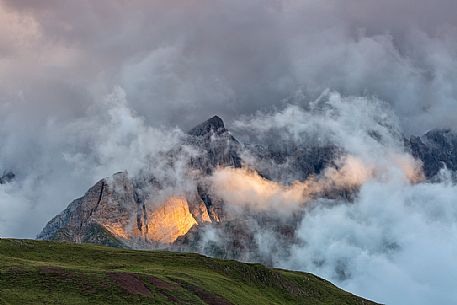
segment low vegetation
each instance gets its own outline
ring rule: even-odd
[[[0,304],[79,304],[207,304],[211,305],[242,304],[316,304],[375,304],[340,289],[330,283],[311,274],[267,268],[259,264],[247,264],[234,261],[221,260],[190,253],[177,253],[161,251],[139,251],[105,247],[86,244],[74,244],[59,242],[7,239],[0,239]]]

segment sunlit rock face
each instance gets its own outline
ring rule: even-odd
[[[148,243],[161,244],[168,244],[174,242],[176,238],[187,233],[191,227],[199,223],[211,221],[205,206],[201,201],[193,206],[194,215],[190,212],[187,200],[183,197],[171,197],[159,204],[137,201],[134,184],[125,172],[114,174],[112,178],[101,180],[82,197],[72,202],[67,209],[50,221],[39,235],[38,239],[53,239],[77,242],[94,242],[109,245],[125,246],[144,245]]]
[[[178,237],[186,234],[197,222],[191,213],[190,213],[188,204],[185,198],[179,197],[171,197],[166,201],[157,209],[148,216],[148,230],[146,235],[148,239],[165,244],[169,244],[175,241]]]

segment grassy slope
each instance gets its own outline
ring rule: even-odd
[[[246,264],[209,258],[195,254],[154,251],[137,251],[89,245],[79,245],[66,243],[24,240],[0,239],[0,304],[187,304],[314,304],[374,304],[339,289],[330,283],[311,274],[274,269],[270,269],[258,264]]]

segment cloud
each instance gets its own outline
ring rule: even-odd
[[[370,179],[375,173],[374,169],[367,165],[363,164],[360,160],[349,155],[342,158],[338,161],[339,169],[331,167],[327,168],[321,178],[311,177],[305,181],[296,181],[289,185],[284,184],[280,182],[275,182],[261,177],[256,171],[245,168],[232,168],[226,167],[218,168],[208,180],[214,195],[224,201],[225,206],[228,210],[235,209],[236,213],[240,213],[240,209],[246,208],[278,215],[289,216],[293,213],[303,208],[305,204],[326,191],[338,189],[352,189],[357,188]]]
[[[457,265],[453,263],[453,257],[456,250],[456,232],[455,225],[457,213],[453,199],[457,194],[457,187],[453,182],[409,184],[402,183],[395,179],[381,182],[375,181],[364,184],[356,201],[350,204],[345,203],[334,205],[316,204],[303,219],[297,234],[304,243],[293,247],[291,257],[277,264],[282,267],[314,272],[337,283],[342,287],[353,292],[386,304],[427,304],[434,303],[451,304],[456,302],[457,298],[451,287],[457,276]]]
[[[457,65],[453,55],[457,50],[455,17],[451,14],[457,6],[454,1],[441,0],[431,5],[426,1],[363,1],[294,1],[288,0],[252,1],[248,4],[244,1],[135,1],[127,5],[122,1],[79,1],[75,3],[67,1],[3,1],[1,8],[6,15],[0,41],[10,41],[17,32],[26,34],[28,47],[14,42],[13,56],[4,63],[8,82],[2,88],[2,93],[15,97],[20,93],[25,107],[36,107],[42,117],[56,116],[62,119],[82,115],[89,104],[95,103],[117,85],[125,89],[133,110],[142,114],[150,125],[170,124],[188,128],[214,114],[220,114],[230,121],[242,114],[271,109],[272,105],[281,105],[281,100],[290,98],[299,88],[312,100],[328,87],[345,95],[373,95],[393,105],[406,132],[421,133],[433,127],[455,126],[456,92],[452,88],[457,76]],[[177,116],[183,110],[187,116]]]
[[[50,120],[40,128],[40,136],[35,138],[23,129],[15,129],[14,133],[2,133],[4,144],[0,149],[2,157],[0,161],[1,167],[11,169],[17,174],[17,179],[11,184],[0,185],[0,236],[34,237],[52,216],[62,211],[72,200],[81,196],[98,180],[120,171],[127,171],[134,176],[138,176],[142,170],[152,171],[156,178],[182,190],[187,189],[190,182],[183,179],[184,175],[180,173],[185,165],[186,149],[177,159],[173,166],[169,166],[163,154],[175,148],[182,136],[180,129],[156,128],[146,126],[143,119],[130,109],[123,90],[115,87],[114,91],[89,110],[85,117],[72,120],[61,126],[58,122]],[[13,148],[17,144],[24,149],[17,151]],[[2,123],[7,126],[16,122],[8,121]]]
[[[402,137],[401,128],[396,115],[392,110],[390,105],[376,98],[354,97],[345,97],[337,92],[326,91],[317,99],[311,102],[300,96],[294,97],[294,103],[286,106],[281,110],[269,112],[258,112],[253,116],[246,116],[234,122],[234,131],[239,133],[241,137],[246,137],[246,140],[271,144],[272,140],[284,140],[303,145],[315,145],[319,146],[336,145],[349,153],[365,159],[374,160],[373,155],[386,153],[387,151],[402,152]]]
[[[388,304],[407,304],[454,303],[457,297],[449,285],[456,276],[457,267],[453,262],[456,213],[453,201],[457,188],[451,174],[443,170],[441,178],[433,183],[423,180],[421,166],[403,147],[395,114],[382,102],[376,99],[344,97],[330,91],[317,100],[304,106],[290,105],[281,110],[243,118],[235,123],[236,130],[250,132],[248,139],[262,142],[272,140],[279,143],[293,143],[301,145],[337,145],[343,148],[344,158],[334,167],[329,167],[316,179],[288,184],[266,180],[254,172],[243,169],[218,169],[212,178],[214,190],[233,211],[240,213],[240,218],[246,217],[246,212],[238,207],[245,207],[266,213],[272,217],[290,217],[286,223],[293,224],[295,216],[299,215],[299,224],[292,239],[287,242],[270,228],[254,217],[250,219],[257,244],[263,260],[277,267],[313,272],[354,293]],[[319,198],[319,191],[352,186],[360,189],[350,203],[342,198],[332,199]],[[225,237],[211,232],[203,242],[218,242]]]

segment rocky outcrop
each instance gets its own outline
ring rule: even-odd
[[[342,154],[342,150],[335,146],[313,146],[297,145],[293,143],[282,143],[282,145],[269,146],[255,145],[246,145],[247,151],[253,156],[255,161],[253,166],[260,175],[270,180],[288,183],[295,181],[302,181],[313,175],[318,175],[326,168],[330,166],[335,166],[335,162]]]
[[[253,215],[246,214],[235,217],[229,217],[220,222],[195,226],[186,234],[177,238],[170,249],[177,251],[189,251],[201,253],[214,257],[225,259],[233,259],[248,262],[259,262],[269,266],[273,266],[273,257],[286,257],[290,247],[286,246],[296,242],[295,230],[299,220],[298,217],[291,217],[286,221],[273,217],[261,214]],[[273,247],[266,249],[262,248],[261,241],[258,234],[260,232],[266,232],[265,238],[276,241]],[[211,239],[207,240],[210,235]]]
[[[406,146],[414,157],[422,161],[424,173],[427,178],[431,178],[437,174],[444,167],[452,171],[457,171],[457,132],[449,129],[436,129],[428,132],[422,136],[418,137],[414,136],[406,140],[405,141]]]
[[[231,134],[225,127],[222,119],[217,116],[215,116],[190,130],[188,136],[185,140],[185,144],[190,145],[198,149],[199,153],[197,156],[191,159],[191,166],[200,170],[205,174],[211,174],[214,169],[219,166],[224,166],[241,167],[241,159],[240,155],[241,145]]]
[[[140,201],[137,194],[138,189],[133,179],[129,178],[127,172],[119,172],[109,179],[103,179],[98,182],[82,197],[73,201],[65,210],[50,221],[36,238],[47,240],[62,240],[80,243],[85,242],[94,242],[99,244],[108,245],[135,247],[158,246],[162,244],[169,244],[175,241],[177,237],[185,234],[193,225],[210,221],[205,204],[201,201],[190,205],[185,197],[171,197],[162,202],[154,202],[149,196]]]
[[[139,208],[134,199],[133,187],[128,178],[126,173],[116,173],[111,180],[103,179],[98,182],[92,187],[88,191],[84,196],[73,201],[65,210],[50,221],[36,238],[41,239],[52,240],[56,239],[77,242],[89,242],[94,234],[94,227],[99,229],[95,235],[106,235],[106,240],[115,240],[115,243],[122,244],[121,238],[126,236],[122,232],[124,227],[128,226],[132,215],[139,213]]]
[[[189,130],[188,133],[190,135],[199,137],[208,135],[209,134],[221,134],[227,132],[223,121],[220,117],[216,116],[213,116],[213,117]]]
[[[190,158],[189,167],[198,170],[203,177],[211,175],[217,167],[233,167],[237,168],[241,167],[242,163],[240,155],[242,149],[242,145],[234,137],[225,127],[224,123],[220,117],[215,116],[200,124],[188,131],[187,136],[184,140],[184,144],[189,145],[196,149],[198,152],[196,156]],[[212,197],[207,185],[200,181],[197,186],[197,190],[198,202],[204,202],[209,219],[213,222],[219,222],[224,216],[223,202],[217,198]]]

